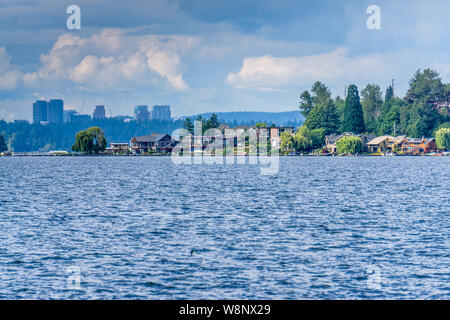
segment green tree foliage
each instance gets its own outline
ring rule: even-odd
[[[302,137],[306,138],[309,142],[310,146],[310,149],[318,148],[322,146],[323,146],[324,143],[325,129],[322,128],[310,130],[306,126],[303,126],[299,127],[294,137],[294,141],[301,140],[305,141],[306,140],[300,138]],[[309,150],[304,148],[301,150]]]
[[[312,140],[312,136],[314,135],[313,130],[309,130],[307,126],[303,126],[299,127],[294,136],[295,147],[297,151],[298,151],[302,152],[311,150],[314,146],[314,144]],[[322,131],[323,133],[323,129],[321,129]],[[316,133],[317,135],[317,130]]]
[[[316,106],[329,104],[331,100],[331,94],[330,90],[326,86],[326,85],[318,81],[314,83],[314,84],[311,90],[312,94],[306,90],[301,94],[300,99],[300,109],[303,115],[307,118],[310,113]]]
[[[337,152],[340,154],[356,154],[360,153],[363,149],[363,144],[360,138],[359,138],[355,136],[347,136],[340,139],[336,142]]]
[[[331,99],[331,93],[327,86],[321,82],[317,81],[318,82],[315,82],[311,90],[313,94],[312,98],[313,100],[313,104],[316,105],[324,105],[329,103]]]
[[[4,152],[8,150],[8,149],[4,136],[0,134],[0,152]]]
[[[106,139],[102,130],[98,127],[91,127],[91,128],[81,131],[76,134],[76,139],[74,144],[71,149],[76,152],[80,152],[84,153],[89,154],[95,153],[96,154],[106,149],[107,143]]]
[[[402,121],[404,122],[409,120],[401,118],[403,114],[408,113],[408,108],[406,103],[404,100],[396,98],[392,98],[383,104],[382,109],[381,115],[377,118],[376,129],[369,132],[374,132],[379,135],[394,135],[394,124],[396,129],[396,134],[405,131],[401,129],[406,125],[401,126]]]
[[[344,110],[342,127],[343,131],[351,132],[356,133],[362,133],[366,131],[365,127],[364,120],[363,112],[358,91],[356,85],[350,85],[348,89],[345,104]]]
[[[186,117],[183,124],[183,128],[192,134],[194,133],[194,126],[190,118]]]
[[[449,121],[449,117],[448,112],[440,113],[436,107],[435,103],[442,101],[447,98],[447,86],[443,84],[441,79],[436,71],[428,69],[426,69],[422,72],[418,69],[409,83],[409,88],[405,97],[405,99],[409,104],[408,123],[406,129],[406,133],[413,137],[431,136],[433,131],[442,123]]]
[[[314,107],[306,119],[304,124],[311,130],[316,129],[320,129],[320,128],[324,129],[326,134],[334,133],[338,131],[339,127],[339,116],[333,103],[329,102],[326,104],[320,104]]]
[[[312,149],[312,141],[309,139],[303,136],[299,135],[296,135],[294,136],[296,149],[298,151],[308,151]]]
[[[267,128],[268,126],[266,122],[259,122],[255,124],[255,127],[260,128]]]
[[[340,126],[342,125],[343,120],[343,116],[345,105],[345,100],[343,99],[339,96],[337,96],[334,100],[334,104],[336,107],[336,111],[339,117],[339,122]],[[337,131],[342,131],[341,129],[343,128],[339,127],[339,130]],[[338,133],[336,132],[335,132],[333,133]]]
[[[431,107],[416,101],[413,104],[410,109],[409,116],[409,122],[408,126],[406,130],[407,135],[414,137],[426,137],[431,136],[433,130],[440,122],[442,117],[438,112]]]
[[[280,146],[283,151],[291,151],[294,149],[295,145],[294,139],[292,135],[291,134],[287,132],[283,132],[281,135],[281,142]]]
[[[214,113],[213,113],[210,118],[207,122],[207,126],[210,128],[218,128],[220,125],[220,121],[219,123],[218,118],[216,114]]]
[[[84,130],[90,127],[96,126],[104,129],[106,141],[119,142],[129,142],[132,137],[154,133],[165,133],[170,134],[176,129],[183,127],[183,120],[172,120],[168,121],[156,120],[141,122],[134,121],[126,122],[121,118],[109,118],[105,119],[98,119],[88,122],[75,122],[45,125],[35,124],[10,123],[0,120],[0,132],[5,134],[5,139],[10,142],[11,150],[15,152],[47,151],[54,150],[70,150],[74,142],[74,138],[77,132]]]
[[[436,132],[435,137],[438,148],[443,149],[449,149],[450,147],[450,129],[448,128],[442,128],[437,131]]]
[[[442,128],[446,128],[450,129],[450,122],[446,122],[441,124],[436,128],[435,132],[440,129]]]
[[[409,82],[409,88],[405,96],[405,100],[410,103],[419,102],[423,104],[427,104],[435,102],[442,101],[446,95],[446,86],[443,84],[441,79],[436,71],[430,69],[426,69],[421,72],[419,68],[419,70],[417,70],[412,78]]]
[[[326,134],[333,133],[337,131],[339,127],[339,115],[333,102],[330,91],[322,82],[315,82],[311,90],[312,95],[307,91],[303,92],[302,96],[301,109],[303,114],[306,115],[305,125],[310,130],[322,128],[325,130]],[[304,110],[308,110],[307,114]]]
[[[311,111],[313,107],[313,100],[309,91],[305,90],[300,96],[300,107],[299,107],[303,116],[306,118],[309,114]]]
[[[440,112],[436,107],[436,102],[445,101],[447,94],[447,90],[448,84],[444,86],[438,73],[427,68],[423,72],[417,71],[409,82],[409,87],[406,95],[404,99],[394,98],[387,99],[382,108],[382,112],[377,122],[377,128],[376,132],[379,134],[393,134],[394,123],[396,125],[396,134],[405,134],[412,137],[427,137],[432,135],[442,123],[449,121],[449,113],[445,110]]]
[[[391,85],[386,89],[385,98],[384,102],[388,102],[394,97],[393,93],[393,89]]]
[[[204,133],[208,130],[214,128],[218,128],[220,125],[220,123],[216,114],[214,113],[213,113],[208,120],[204,121],[202,117],[203,116],[199,116],[196,121],[198,121],[202,122],[202,133]]]
[[[379,86],[374,84],[368,84],[361,92],[362,101],[361,101],[366,129],[369,132],[375,132],[377,124],[377,120],[381,113],[381,108],[383,103],[382,94]]]

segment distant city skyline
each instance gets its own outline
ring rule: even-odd
[[[394,78],[397,96],[404,96],[409,80],[417,69],[432,68],[439,72],[444,82],[449,82],[450,70],[450,44],[448,40],[450,2],[433,0],[427,2],[418,0],[381,1],[328,0],[316,1],[225,1],[135,0],[130,3],[111,3],[105,0],[92,1],[80,0],[76,4],[81,8],[81,30],[67,30],[66,23],[68,1],[41,0],[33,3],[26,0],[18,0],[0,5],[0,117],[7,120],[22,119],[33,121],[29,106],[36,100],[63,99],[68,108],[91,114],[96,105],[105,105],[106,115],[132,114],[135,105],[156,105],[162,102],[171,106],[173,117],[209,112],[250,111],[288,111],[297,109],[300,92],[311,87],[315,81],[322,81],[328,85],[334,96],[344,96],[344,88],[353,82],[361,90],[368,83],[378,84],[384,91]],[[365,23],[369,16],[366,11],[372,3],[380,7],[381,17],[380,30],[370,30]]]
[[[84,113],[80,113],[72,107],[68,106],[64,106],[64,101],[61,99],[52,99],[48,100],[36,100],[32,105],[32,122],[36,124],[59,123],[64,123],[76,121],[86,121],[103,119],[116,116],[112,114],[108,117],[106,113],[106,109],[104,105],[96,105],[91,116],[91,114]],[[138,105],[134,107],[134,120],[138,121],[159,120],[168,121],[172,119],[170,105],[154,105],[150,111],[147,105]],[[25,119],[13,119],[16,121],[29,121]]]

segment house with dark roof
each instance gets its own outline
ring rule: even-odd
[[[142,154],[151,152],[164,153],[171,153],[172,149],[175,144],[175,142],[170,135],[166,134],[152,133],[154,134],[134,137],[130,140],[130,147],[133,153]]]

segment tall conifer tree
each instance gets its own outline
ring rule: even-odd
[[[366,131],[365,127],[364,120],[363,112],[358,91],[356,85],[350,85],[348,89],[344,110],[343,121],[342,127],[344,131],[355,133],[362,133]]]

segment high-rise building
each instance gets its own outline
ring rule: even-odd
[[[139,105],[135,107],[134,111],[135,115],[135,119],[138,121],[145,121],[149,120],[150,116],[150,112],[148,110],[148,106],[146,105]]]
[[[34,103],[33,104],[33,123],[39,123],[42,121],[47,121],[47,101],[42,100],[38,100]]]
[[[170,105],[154,105],[152,109],[152,119],[157,120],[162,120],[167,121],[171,119],[171,116]]]
[[[102,105],[97,105],[95,109],[92,118],[95,119],[104,119],[106,118],[105,111],[105,107]]]
[[[50,123],[62,123],[63,121],[63,100],[59,99],[52,99],[48,102],[47,107],[47,121]]]
[[[64,110],[63,113],[63,122],[66,123],[71,122],[71,118],[72,116],[77,114],[77,111],[72,109],[70,110]]]

